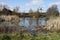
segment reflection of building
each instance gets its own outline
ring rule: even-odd
[[[14,33],[19,31],[19,28],[16,26],[6,27],[8,26],[0,26],[0,33]]]

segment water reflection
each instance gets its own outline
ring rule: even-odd
[[[32,26],[37,27],[36,20],[36,18],[31,18],[25,17],[27,18],[20,18],[19,26],[26,26],[24,27]],[[42,26],[46,25],[46,18],[39,18],[38,22],[38,26]]]

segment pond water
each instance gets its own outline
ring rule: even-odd
[[[19,26],[21,26],[25,27],[23,26],[28,27],[30,26],[37,27],[37,23],[36,19],[38,18],[31,18],[28,17],[24,18],[20,18]],[[46,18],[39,18],[38,22],[38,26],[45,26],[46,24]]]
[[[37,31],[31,30],[34,29],[35,27],[44,26],[46,25],[46,18],[45,17],[43,18],[39,18],[38,22],[38,26],[37,23],[36,19],[38,18],[30,18],[26,17],[28,18],[20,18],[19,26],[24,27],[28,27],[27,32],[29,32],[33,34],[37,34]],[[46,31],[42,32],[45,33],[46,33]],[[29,28],[30,27],[32,28]]]

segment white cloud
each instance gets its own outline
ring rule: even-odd
[[[10,6],[6,3],[2,2],[0,2],[0,7],[6,6],[6,7]]]
[[[0,2],[0,9],[2,10],[5,4],[6,7],[7,5],[7,4],[3,2]]]
[[[49,3],[49,6],[55,5],[60,6],[60,2],[52,2],[54,3]]]
[[[43,0],[33,0],[25,4],[26,6],[37,5],[44,3],[43,2]]]
[[[13,10],[11,5],[9,5],[9,4],[4,2],[0,2],[0,7],[2,10],[4,6],[9,9],[12,10]]]

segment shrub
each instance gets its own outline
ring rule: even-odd
[[[36,35],[34,35],[28,32],[23,32],[25,33],[18,33],[11,35],[13,34],[7,34],[9,35],[5,34],[0,34],[0,40],[5,40],[3,39],[12,40],[60,40],[60,33],[55,32],[51,33],[49,33],[45,34],[40,32]]]

